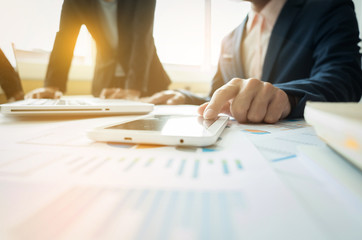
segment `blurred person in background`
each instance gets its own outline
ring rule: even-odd
[[[9,101],[10,102],[24,99],[24,94],[21,83],[20,78],[18,74],[12,66],[8,59],[6,57],[3,51],[0,48],[0,85],[6,96],[8,102]]]
[[[153,25],[156,0],[64,0],[62,8],[59,28],[51,54],[44,84],[44,88],[36,89],[26,95],[31,98],[59,98],[66,90],[68,75],[76,42],[81,26],[85,25],[95,41],[97,49],[96,63],[92,86],[92,93],[95,97],[137,99],[142,96],[148,96],[168,88],[170,81],[158,57],[153,37]]]

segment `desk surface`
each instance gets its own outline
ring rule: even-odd
[[[306,155],[299,155],[298,146],[302,146],[328,152],[327,158],[338,158],[316,136],[312,128],[302,120],[290,120],[271,125],[264,124],[244,125],[231,121],[216,145],[206,148],[182,148],[162,146],[131,145],[93,142],[85,136],[87,129],[115,122],[127,117],[114,117],[48,119],[0,118],[1,143],[0,148],[0,235],[2,239],[27,239],[31,238],[46,239],[60,238],[69,239],[109,238],[128,239],[261,239],[362,239],[362,197],[351,189],[336,181],[316,175],[310,169],[318,169]],[[155,110],[159,113],[195,113],[195,106],[158,106]]]

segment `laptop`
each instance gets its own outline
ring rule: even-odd
[[[60,115],[74,116],[77,115],[120,115],[141,114],[145,114],[150,112],[154,109],[154,105],[140,102],[118,99],[102,99],[90,97],[65,97],[61,99],[28,99],[11,103],[8,103],[0,105],[0,111],[3,115],[12,116],[27,116]],[[13,44],[7,48],[7,56],[15,69],[17,66],[17,62],[14,44]]]
[[[120,99],[103,99],[88,97],[68,97],[70,98],[54,99],[28,99],[11,103],[8,103],[0,105],[0,111],[3,115],[10,116],[26,116],[57,115],[120,115],[141,114],[145,114],[150,112],[154,109],[154,105],[152,104],[145,103]]]

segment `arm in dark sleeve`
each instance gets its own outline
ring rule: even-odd
[[[153,56],[156,52],[154,44],[153,33],[154,14],[156,2],[155,0],[149,0],[145,1],[137,0],[134,18],[134,25],[132,29],[132,33],[127,33],[132,35],[132,47],[130,60],[129,65],[129,71],[127,75],[125,86],[126,89],[134,89],[142,91],[147,93],[147,85],[148,77]]]
[[[18,73],[16,72],[0,48],[0,84],[5,94],[8,99],[12,97],[16,94],[23,91]]]
[[[54,43],[52,52],[50,56],[49,63],[45,80],[45,87],[57,87],[60,91],[65,92],[66,90],[66,84],[68,77],[69,70],[73,55],[73,53],[78,35],[80,30],[81,24],[78,11],[73,5],[73,1],[69,0],[65,0],[63,4],[60,21],[59,30],[56,35],[55,41]]]
[[[359,101],[361,97],[362,85],[361,57],[358,46],[359,38],[358,26],[351,1],[348,5],[345,1],[342,6],[336,6],[323,17],[316,28],[314,45],[315,44],[314,52],[313,56],[314,62],[310,78],[291,81],[287,83],[275,84],[275,86],[283,90],[290,96],[295,96],[298,100],[289,117],[302,117],[304,112],[305,105],[307,100],[316,101],[343,102],[352,101]]]
[[[203,103],[208,101],[210,99],[203,97],[199,96],[187,90],[181,89],[179,89],[175,91],[177,91],[181,93],[185,96],[185,104],[199,105],[203,104]]]

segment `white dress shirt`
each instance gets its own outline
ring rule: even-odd
[[[260,12],[256,12],[252,9],[248,14],[248,18],[244,32],[242,47],[242,56],[243,68],[246,78],[255,78],[261,80],[264,61],[270,38],[273,29],[279,15],[286,1],[287,0],[270,0],[264,8]]]

